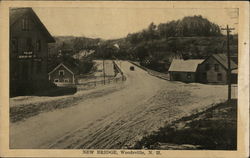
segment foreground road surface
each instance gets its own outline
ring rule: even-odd
[[[216,86],[197,84],[186,84],[178,82],[171,82],[159,79],[150,75],[136,66],[135,71],[129,71],[130,62],[123,62],[118,62],[118,64],[124,72],[127,77],[127,81],[107,88],[117,88],[115,92],[105,94],[87,100],[87,98],[73,106],[44,113],[35,116],[19,122],[10,124],[10,148],[21,148],[25,149],[34,148],[89,148],[95,149],[108,148],[108,149],[115,148],[117,149],[131,147],[137,141],[144,136],[161,127],[165,124],[173,120],[189,114],[199,109],[204,108],[211,104],[220,102],[226,99],[226,86]]]

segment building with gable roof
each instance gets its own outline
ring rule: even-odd
[[[228,69],[227,56],[224,54],[214,54],[205,59],[195,59],[187,60],[177,59],[173,59],[173,60],[169,68],[170,80],[175,81],[192,82],[211,83],[222,84],[226,84],[227,82],[227,73]],[[237,83],[237,64],[235,64],[235,62],[231,60],[231,82],[233,83]]]
[[[52,43],[56,41],[53,38],[32,8],[11,8],[10,11],[10,73],[10,95],[18,95],[31,94],[35,91],[45,88],[48,83],[47,67],[48,49],[48,43]]]
[[[64,62],[64,63],[62,62],[53,69],[53,70],[48,73],[49,77],[49,80],[54,83],[58,86],[64,86],[73,85],[77,83],[77,79],[76,76],[78,73],[77,69],[76,67],[72,67],[72,65],[70,65]]]
[[[227,56],[224,54],[213,54],[204,60],[199,66],[197,71],[198,75],[197,80],[198,82],[207,83],[211,83],[226,84],[227,82],[227,77],[228,65],[227,60],[228,62]],[[231,65],[231,82],[236,83],[237,83],[237,67],[236,63],[232,60],[230,61]]]

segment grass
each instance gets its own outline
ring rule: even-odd
[[[203,112],[187,117],[181,119],[174,122],[173,123],[162,128],[150,135],[145,137],[138,142],[133,148],[140,149],[144,148],[151,149],[188,149],[183,145],[187,144],[193,146],[192,150],[193,149],[221,150],[237,150],[237,100],[232,100],[232,103],[228,106],[227,102],[219,104]]]

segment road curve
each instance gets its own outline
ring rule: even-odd
[[[43,113],[20,122],[10,124],[10,148],[23,149],[41,149],[54,148],[58,149],[69,148],[86,148],[99,149],[124,148],[128,147],[145,135],[157,129],[162,126],[167,122],[182,116],[198,108],[201,108],[211,103],[220,102],[225,99],[225,86],[213,86],[212,90],[217,91],[220,95],[208,92],[202,93],[209,86],[205,85],[190,85],[162,80],[152,76],[143,70],[137,67],[131,72],[129,68],[132,64],[126,61],[117,61],[127,78],[126,82],[111,86],[118,90],[114,92],[105,94],[102,96],[84,100],[76,105],[67,108],[55,110],[50,112]],[[191,99],[195,97],[197,99]]]
[[[121,66],[122,69],[127,76],[127,80],[121,88],[125,88],[117,92],[93,99],[84,101],[78,105],[67,108],[41,114],[34,117],[30,118],[25,121],[11,124],[10,129],[10,142],[11,148],[46,148],[62,137],[78,129],[85,128],[101,119],[102,119],[124,108],[127,109],[131,106],[133,107],[137,102],[140,102],[152,96],[159,87],[154,84],[150,84],[152,79],[147,73],[139,68],[132,72],[128,68],[132,65],[127,62],[118,62]],[[119,84],[116,88],[120,88]]]

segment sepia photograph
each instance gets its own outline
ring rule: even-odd
[[[9,39],[8,43],[9,81],[8,89],[9,149],[82,149],[83,154],[112,154],[116,155],[119,149],[119,154],[142,155],[148,154],[161,155],[161,151],[193,150],[234,151],[239,150],[239,99],[239,74],[241,54],[239,47],[239,8],[235,7],[212,8],[184,7],[177,8],[171,7],[100,7],[78,6],[70,7],[66,5],[64,7],[28,6],[8,6],[8,19]]]

